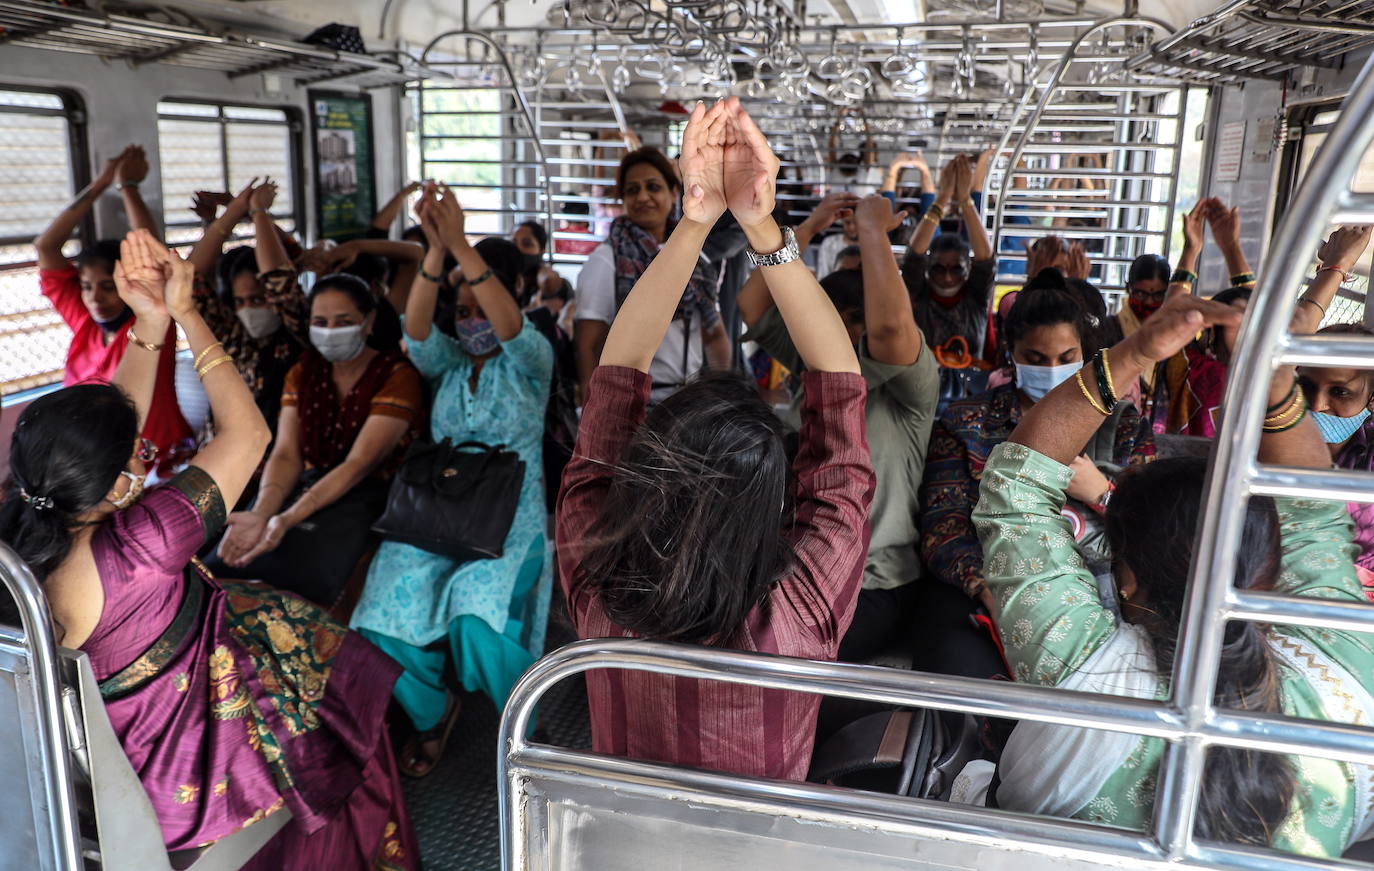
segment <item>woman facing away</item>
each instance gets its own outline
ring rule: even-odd
[[[576,452],[565,474],[557,519],[560,580],[580,637],[634,636],[832,660],[853,615],[869,543],[868,513],[875,484],[863,425],[866,390],[845,324],[797,253],[795,239],[772,220],[778,160],[749,116],[732,97],[708,110],[698,104],[683,136],[684,217],[628,297],[611,329],[588,387]],[[810,760],[819,697],[648,674],[609,671],[587,675],[594,747],[599,752],[777,778],[804,779]],[[779,420],[745,380],[717,373],[694,381],[645,414],[651,388],[650,367],[690,277],[708,231],[728,206],[744,229],[791,337],[806,366],[800,447],[789,476]]]
[[[1181,351],[1204,327],[1220,327],[1231,336],[1242,315],[1233,307],[1183,294],[1171,298],[1138,329],[1028,411],[1008,442],[995,449],[986,467],[974,520],[984,547],[984,574],[1016,681],[1147,699],[1167,699],[1202,505],[1206,462],[1196,458],[1158,460],[1122,475],[1106,513],[1121,615],[1103,605],[1060,511],[1073,474],[1069,464],[1104,419],[1105,408],[1145,370]],[[1257,845],[1313,856],[1338,856],[1374,823],[1370,766],[1217,747],[1209,752],[1198,805],[1197,835],[1205,839]],[[1003,808],[1141,829],[1151,817],[1164,741],[1132,734],[1023,722],[1016,727],[997,767],[996,803]],[[1220,709],[1277,714],[1313,720],[1367,724],[1374,715],[1374,638],[1345,631],[1231,621],[1224,630],[1214,701]],[[1343,504],[1251,496],[1242,529],[1234,577],[1212,581],[1297,596],[1365,602],[1354,573],[1351,522]],[[1277,465],[1325,469],[1331,462],[1291,367],[1279,367],[1271,384],[1258,460]],[[955,787],[961,798],[969,798],[971,777]]]
[[[169,484],[143,492],[146,469],[157,453],[139,434],[154,391],[159,355],[140,341],[131,344],[111,385],[78,385],[44,396],[24,409],[11,443],[9,480],[0,509],[0,536],[19,552],[42,583],[53,614],[58,643],[87,653],[116,734],[156,811],[169,852],[194,851],[286,808],[293,819],[249,864],[247,868],[413,869],[418,861],[383,720],[398,667],[371,645],[302,599],[259,585],[216,580],[192,556],[216,532],[256,467],[271,435],[247,387],[193,305],[191,267],[140,229],[127,237],[115,276],[120,295],[149,336],[163,336],[174,320],[187,337],[219,424],[217,436]]]
[[[466,689],[484,691],[501,709],[516,681],[542,652],[552,586],[552,554],[548,537],[542,457],[545,413],[552,377],[553,351],[549,342],[519,309],[513,292],[521,270],[516,245],[502,238],[467,244],[464,213],[451,190],[428,188],[418,207],[429,248],[407,306],[405,329],[410,358],[432,386],[431,435],[436,440],[504,444],[526,463],[516,513],[500,558],[460,562],[401,542],[384,541],[375,558],[352,624],[405,667],[394,694],[418,732],[401,753],[402,771],[415,777],[430,773],[439,760],[459,711],[458,699],[448,691],[445,675],[450,666]],[[439,274],[446,252],[452,252],[463,272],[452,335],[439,329],[435,317]]]

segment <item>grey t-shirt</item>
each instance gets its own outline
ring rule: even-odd
[[[916,520],[925,460],[938,399],[939,374],[933,355],[924,342],[916,362],[906,366],[881,363],[869,357],[866,346],[860,349],[859,363],[869,391],[864,416],[877,485],[871,511],[871,540],[863,585],[867,589],[888,589],[903,586],[917,579],[922,574],[918,551],[919,531]],[[782,365],[798,374],[804,367],[777,308],[771,308],[752,326],[743,340],[754,341]],[[786,421],[795,428],[799,425],[800,396],[795,396]]]

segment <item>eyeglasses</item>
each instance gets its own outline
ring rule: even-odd
[[[927,274],[933,277],[938,274],[944,274],[962,276],[966,275],[967,271],[966,265],[962,264],[948,265],[937,263],[932,263],[927,270]]]
[[[1152,292],[1139,289],[1133,287],[1129,290],[1130,295],[1144,301],[1161,303],[1165,301],[1167,294],[1167,289]]]
[[[151,464],[157,457],[159,453],[159,447],[147,438],[139,438],[136,443],[134,457],[144,464]]]

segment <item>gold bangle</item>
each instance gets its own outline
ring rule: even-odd
[[[1300,416],[1305,409],[1305,398],[1300,395],[1295,397],[1288,407],[1276,414],[1266,417],[1263,424],[1266,428],[1285,424],[1295,417]]]
[[[1103,367],[1107,380],[1108,385],[1111,387],[1114,394],[1116,393],[1116,387],[1114,379],[1112,375],[1109,362],[1107,349],[1103,348],[1101,352]]]
[[[202,367],[197,369],[197,374],[199,378],[204,379],[208,373],[218,366],[226,362],[232,362],[233,358],[226,354],[213,360]]]
[[[221,343],[217,341],[208,346],[197,356],[193,362],[193,368],[198,370],[201,364],[213,349],[217,347],[223,347]]]
[[[165,342],[162,344],[155,344],[147,342],[139,338],[135,333],[132,327],[127,332],[128,340],[130,344],[134,344],[147,350],[153,352],[160,352],[165,346]]]
[[[1087,388],[1082,375],[1081,368],[1075,375],[1075,379],[1082,393],[1096,411],[1104,417],[1110,417],[1110,412],[1103,407],[1098,400],[1093,397]]]

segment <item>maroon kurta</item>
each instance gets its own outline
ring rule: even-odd
[[[864,431],[865,383],[858,374],[806,372],[800,449],[796,461],[795,523],[788,534],[796,554],[795,563],[747,618],[745,626],[723,647],[832,661],[853,616],[869,544],[868,514],[875,483]],[[601,753],[784,779],[804,780],[810,763],[819,696],[621,670],[597,670],[587,674],[594,749]],[[558,513],[557,539],[560,576],[578,633],[582,638],[621,637],[631,634],[608,619],[595,597],[580,589],[581,542],[597,516],[621,456],[643,419],[651,385],[648,376],[634,369],[602,366],[591,377],[574,457],[565,471]]]
[[[122,682],[125,691],[107,697],[106,707],[115,731],[154,806],[169,850],[182,850],[213,842],[286,806],[294,818],[252,867],[327,867],[331,870],[414,868],[419,860],[401,796],[383,719],[399,666],[366,641],[300,598],[258,585],[216,580],[186,566],[210,534],[216,534],[226,514],[221,496],[210,477],[194,466],[103,523],[90,542],[106,600],[97,627],[83,646],[104,692]],[[189,584],[202,584],[203,601],[190,633],[160,670],[128,680],[127,668],[157,643],[182,606]]]

